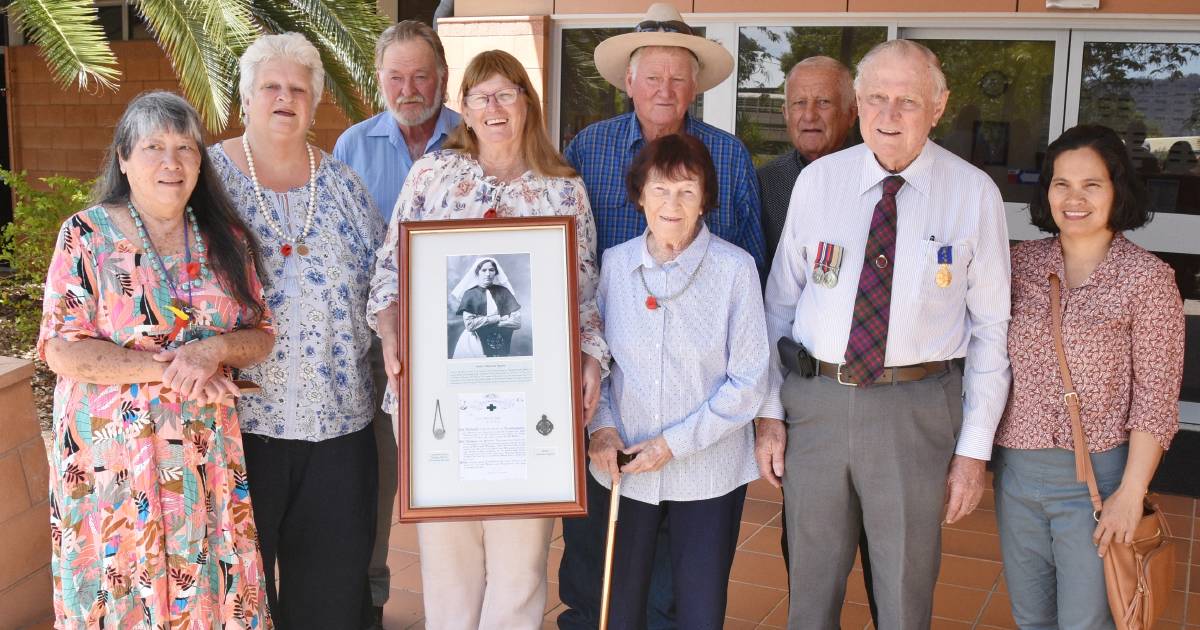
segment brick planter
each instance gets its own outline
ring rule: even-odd
[[[53,615],[49,564],[50,558],[48,484],[48,465],[32,395],[31,380],[34,370],[31,362],[0,356],[0,490],[0,628],[48,627]]]

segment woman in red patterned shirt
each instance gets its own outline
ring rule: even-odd
[[[1126,239],[1122,232],[1142,226],[1150,219],[1147,196],[1121,140],[1111,128],[1083,124],[1067,131],[1049,146],[1031,212],[1034,225],[1057,236],[1018,244],[1012,250],[1012,317],[1007,338],[1014,384],[996,435],[995,497],[1005,574],[1014,617],[1020,628],[1076,628],[1094,630],[1114,627],[1107,603],[1101,558],[1111,542],[1129,541],[1142,512],[1142,501],[1162,455],[1178,429],[1178,404],[1184,352],[1184,316],[1172,269],[1160,259]],[[1086,485],[1075,480],[1071,422],[1063,400],[1064,388],[1051,330],[1049,275],[1062,279],[1063,338],[1070,372],[1081,401],[1083,427],[1103,502],[1103,512],[1097,524]]]

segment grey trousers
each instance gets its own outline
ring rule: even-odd
[[[390,570],[387,565],[388,548],[394,502],[397,491],[398,459],[398,449],[391,414],[382,410],[381,405],[387,383],[380,340],[375,338],[371,348],[369,359],[376,392],[375,409],[372,425],[376,442],[379,475],[376,532],[368,574],[372,602],[375,607],[382,607],[388,599],[390,591]]]
[[[781,394],[787,417],[784,489],[790,562],[790,599],[788,627],[792,630],[836,630],[861,530],[866,528],[880,630],[921,630],[930,628],[933,592],[940,563],[940,538],[946,476],[962,421],[962,385],[959,367],[944,374],[919,381],[862,388],[844,386],[827,377],[801,378],[793,373],[786,381]]]
[[[994,482],[996,512],[1006,581],[1014,620],[1021,630],[1110,630],[1115,627],[1108,604],[1102,563],[1092,538],[1096,525],[1087,486],[1075,480],[1073,451],[1052,448],[1031,450],[998,448],[994,452],[995,465]],[[1128,454],[1127,444],[1091,456],[1099,491],[1105,499],[1118,487],[1122,479]]]

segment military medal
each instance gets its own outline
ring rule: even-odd
[[[818,246],[816,258],[813,268],[812,279],[814,284],[832,289],[836,287],[841,266],[844,248],[835,244],[820,242]]]
[[[952,246],[943,246],[938,249],[937,255],[939,267],[935,277],[936,285],[940,288],[945,288],[951,285],[952,279],[952,275],[950,269],[952,262]]]
[[[829,262],[824,277],[824,287],[831,289],[836,287],[844,250],[841,246],[831,244],[828,246],[831,251],[829,255]]]
[[[535,427],[538,433],[544,436],[548,436],[553,431],[554,427],[553,423],[548,418],[546,414],[543,414]]]

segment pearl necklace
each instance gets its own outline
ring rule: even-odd
[[[316,165],[314,155],[311,147],[306,141],[305,146],[307,153],[309,168],[308,192],[309,198],[303,228],[299,235],[286,234],[280,225],[273,220],[259,181],[257,176],[254,162],[246,134],[242,135],[241,141],[260,212],[270,228],[283,243],[279,251],[285,257],[289,257],[293,250],[293,243],[295,243],[295,251],[302,256],[308,255],[309,249],[305,241],[311,229],[312,221],[315,214],[316,198]]]

